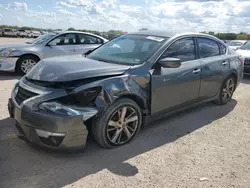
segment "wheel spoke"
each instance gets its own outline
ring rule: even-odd
[[[116,143],[117,140],[121,132],[121,130],[117,129],[117,130],[114,134],[111,141],[114,143]]]
[[[108,132],[115,130],[117,130],[117,128],[115,127],[109,127],[108,130]]]
[[[119,127],[117,123],[117,122],[110,120],[108,124],[109,126],[114,127]]]
[[[132,117],[131,117],[124,122],[127,124],[138,120],[138,116],[136,115]]]
[[[124,132],[126,135],[128,139],[132,136],[128,128],[126,127],[124,127]]]
[[[120,121],[123,122],[124,122],[125,117],[127,112],[127,107],[123,107],[121,112]]]
[[[123,132],[121,131],[117,140],[118,145],[120,142],[121,144],[121,137]]]
[[[135,130],[135,129],[128,125],[127,124],[127,128],[132,132],[136,131]]]
[[[223,93],[222,96],[223,100],[226,100],[227,98],[227,93]]]

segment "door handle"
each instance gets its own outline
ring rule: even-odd
[[[200,72],[202,70],[198,69],[195,69],[191,72],[194,74],[196,74]]]
[[[222,64],[224,66],[228,64],[228,61],[223,61]]]

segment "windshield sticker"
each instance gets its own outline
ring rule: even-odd
[[[134,59],[135,62],[140,62],[140,59]]]
[[[162,42],[164,39],[164,38],[152,36],[149,36],[145,39],[153,40],[158,42]]]

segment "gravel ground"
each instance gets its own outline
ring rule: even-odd
[[[8,117],[7,108],[7,103],[12,86],[19,78],[16,74],[0,72],[0,155],[0,188],[15,188],[40,187],[44,188],[59,187],[82,187],[86,188],[97,187],[144,187],[164,187],[168,188],[185,187],[205,187],[226,188],[231,187],[250,188],[250,108],[250,78],[244,78],[230,103],[224,106],[217,106],[213,104],[205,104],[177,115],[154,122],[142,130],[136,139],[130,144],[114,150],[102,150],[90,137],[85,152],[79,153],[61,153],[30,146],[15,136],[13,129],[13,121]],[[9,39],[0,38],[0,43],[6,43]],[[11,43],[19,39],[11,39]]]

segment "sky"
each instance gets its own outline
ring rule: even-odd
[[[0,0],[0,25],[3,24],[23,26],[30,26],[42,28],[65,29],[72,27],[79,29],[88,29],[101,31],[105,31],[113,29],[127,31],[127,32],[136,31],[142,28],[166,30],[174,32],[187,31],[197,32],[202,31],[229,32],[250,32],[250,0],[18,0],[14,1],[10,0]]]

